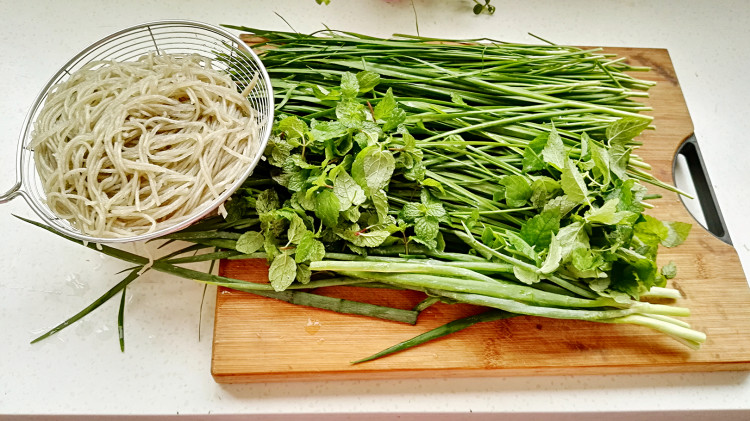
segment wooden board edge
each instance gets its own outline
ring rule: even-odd
[[[750,360],[740,362],[720,363],[677,364],[673,367],[666,365],[605,366],[547,367],[530,367],[506,369],[454,369],[397,370],[387,371],[378,370],[368,371],[328,371],[286,372],[257,374],[251,373],[219,373],[212,371],[212,376],[215,382],[221,384],[297,382],[317,381],[384,380],[455,378],[522,377],[599,375],[650,374],[689,373],[743,371],[750,371]]]

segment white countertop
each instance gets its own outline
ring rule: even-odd
[[[202,285],[153,273],[128,288],[126,315],[126,353],[120,353],[116,337],[118,297],[74,326],[41,343],[30,346],[29,340],[83,308],[119,280],[123,264],[65,241],[10,216],[35,216],[22,199],[0,205],[1,262],[0,296],[0,414],[139,414],[144,415],[205,414],[435,413],[448,414],[513,413],[512,419],[535,419],[528,413],[580,413],[576,419],[597,419],[601,412],[614,412],[613,420],[630,412],[672,414],[685,410],[696,419],[707,411],[740,411],[723,414],[721,419],[750,418],[750,381],[746,372],[645,375],[402,380],[232,385],[216,385],[210,374],[214,290],[209,290],[202,313],[202,338],[197,340]],[[750,208],[750,140],[750,76],[746,67],[750,64],[750,6],[746,1],[560,0],[491,1],[498,9],[494,16],[473,16],[471,0],[414,0],[421,35],[462,38],[488,37],[510,41],[534,42],[527,32],[563,44],[668,48],[679,78],[721,209],[746,273],[750,273],[750,225],[745,211]],[[235,24],[284,30],[288,28],[274,12],[284,17],[298,32],[311,32],[324,26],[380,36],[398,32],[415,33],[414,17],[410,1],[332,0],[329,6],[318,6],[314,0],[258,1],[155,1],[101,2],[92,0],[28,2],[0,0],[0,116],[0,191],[13,185],[16,143],[28,108],[50,76],[75,53],[102,37],[132,24],[161,19],[183,18],[215,24]]]

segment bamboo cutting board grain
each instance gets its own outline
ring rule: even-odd
[[[648,212],[661,219],[694,223],[688,241],[674,249],[662,249],[659,259],[660,266],[672,260],[678,265],[678,275],[671,284],[686,296],[677,303],[692,309],[691,326],[708,334],[708,340],[699,351],[690,350],[667,337],[642,327],[523,317],[477,325],[431,343],[372,362],[356,365],[349,363],[457,318],[478,312],[477,308],[464,305],[436,305],[421,314],[416,326],[395,323],[307,308],[220,288],[217,295],[211,370],[215,380],[224,383],[243,382],[457,376],[553,375],[736,370],[750,370],[750,291],[735,250],[698,225],[675,194],[661,192],[665,197],[651,202],[657,206]],[[653,166],[652,174],[672,183],[672,160],[678,146],[694,129],[667,51],[662,49],[616,48],[607,51],[628,57],[629,63],[651,67],[652,71],[636,75],[659,83],[649,92],[656,130],[643,134],[644,146],[636,153]],[[371,297],[365,289],[338,287],[325,292],[339,297],[409,308],[421,300],[421,295],[407,291]],[[264,261],[223,261],[220,266],[221,275],[258,282],[266,280],[267,268]]]

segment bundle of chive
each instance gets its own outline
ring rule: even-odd
[[[518,45],[485,40],[449,40],[399,36],[392,40],[330,31],[309,35],[232,26],[249,34],[274,84],[278,117],[266,154],[267,159],[227,204],[228,216],[210,218],[164,239],[187,241],[191,244],[155,261],[104,246],[102,252],[138,265],[131,274],[94,304],[39,339],[60,330],[122,290],[145,268],[313,307],[415,323],[420,312],[436,302],[467,303],[488,308],[487,312],[451,323],[361,361],[396,352],[483,321],[523,315],[641,325],[656,329],[695,349],[706,337],[673,316],[689,316],[688,309],[640,301],[647,296],[679,298],[678,292],[664,287],[676,268],[656,266],[658,246],[677,247],[690,231],[686,223],[660,221],[644,213],[648,196],[642,182],[677,191],[648,174],[649,166],[630,152],[639,144],[634,139],[651,124],[640,101],[652,84],[625,73],[644,70],[594,50],[548,45]],[[401,310],[316,295],[315,288],[332,285],[375,285],[424,291],[426,299],[413,310]],[[269,284],[253,284],[181,267],[182,263],[263,257],[270,263]]]

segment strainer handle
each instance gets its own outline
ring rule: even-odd
[[[20,189],[22,184],[21,181],[17,181],[15,185],[10,189],[1,195],[0,196],[0,204],[6,203],[7,202],[11,200],[20,194],[21,194],[21,190]]]

